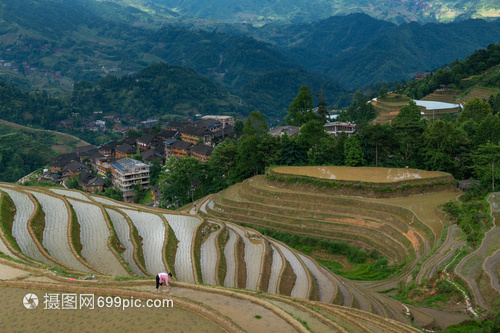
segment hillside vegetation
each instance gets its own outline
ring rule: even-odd
[[[66,134],[60,134],[53,132],[33,129],[4,121],[0,121],[0,177],[1,181],[14,182],[35,170],[45,165],[54,157],[58,154],[70,152],[77,147],[88,143]]]

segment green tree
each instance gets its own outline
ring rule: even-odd
[[[472,156],[474,173],[482,182],[486,183],[491,182],[491,190],[495,192],[495,182],[500,176],[500,144],[487,143],[487,144],[479,146],[476,153]]]
[[[202,171],[203,167],[201,163],[195,158],[188,157],[184,158],[170,158],[166,164],[164,169],[168,170],[160,183],[160,187],[162,194],[162,202],[168,202],[178,207],[188,203],[203,195],[203,193],[196,193],[197,188],[196,184],[201,189],[200,183],[205,179],[205,175]]]
[[[246,120],[243,129],[244,134],[251,136],[252,135],[257,135],[261,136],[269,132],[269,129],[264,116],[258,111],[252,111]]]
[[[348,137],[348,136],[345,132],[341,132],[338,136],[336,140],[336,142],[334,150],[333,160],[333,164],[338,166],[345,165],[345,151],[344,146],[345,148],[345,142],[347,141]]]
[[[383,86],[380,89],[379,94],[381,99],[385,98],[387,95],[389,91],[389,89]]]
[[[422,143],[422,134],[424,130],[424,127],[421,121],[421,114],[420,110],[414,101],[410,101],[407,105],[400,109],[399,114],[392,120],[391,127],[393,130],[400,147],[400,151],[403,158],[403,164],[405,165],[412,164],[415,168],[418,160],[418,152]]]
[[[324,99],[323,92],[321,89],[321,93],[318,95],[317,95],[319,99],[318,101],[317,112],[317,116],[319,120],[322,124],[325,124],[328,120],[329,113],[326,107],[327,107],[327,104]]]
[[[307,156],[303,148],[299,144],[296,139],[289,137],[286,133],[281,136],[280,140],[281,150],[281,157],[279,161],[279,165],[295,166],[302,165],[306,163]]]
[[[362,148],[360,138],[359,140],[359,135],[355,134],[348,137],[344,145],[345,165],[350,166],[362,166],[365,162]]]
[[[329,135],[325,131],[323,123],[317,119],[313,119],[302,125],[300,129],[300,133],[298,137],[298,141],[302,148],[306,151],[316,143],[320,141],[320,140]]]
[[[296,126],[300,126],[310,120],[317,118],[313,111],[313,98],[312,94],[310,90],[307,86],[302,86],[299,90],[298,95],[294,98],[292,103],[289,106],[289,110],[287,115],[285,118],[286,122],[290,125]]]
[[[335,158],[334,160],[335,152],[336,141],[334,136],[327,135],[327,136],[320,139],[320,141],[315,143],[307,152],[308,162],[309,165],[329,165],[335,163]]]
[[[389,125],[385,124],[376,124],[374,125],[369,125],[364,128],[362,134],[364,144],[365,143],[367,152],[368,153],[364,155],[374,156],[375,162],[375,166],[378,167],[380,158],[384,158],[388,156],[390,151],[390,147],[393,141],[393,137]]]
[[[463,110],[460,113],[458,117],[459,122],[463,122],[470,119],[478,123],[488,116],[492,114],[492,109],[491,105],[487,102],[476,97],[466,103]]]
[[[237,136],[242,135],[243,133],[244,124],[240,119],[236,119],[235,121],[234,128],[234,134]]]
[[[423,134],[424,145],[423,148],[424,164],[427,169],[451,172],[454,166],[454,159],[459,147],[465,143],[466,139],[465,132],[455,126],[453,123],[440,120],[437,120],[429,126]]]

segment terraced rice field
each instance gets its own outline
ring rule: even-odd
[[[407,197],[384,199],[365,199],[365,200],[383,204],[393,205],[402,207],[411,211],[425,224],[431,228],[435,235],[436,240],[440,238],[443,228],[443,222],[438,213],[438,206],[439,206],[449,201],[454,201],[461,193],[458,191],[440,191],[442,192],[428,193],[422,195]]]
[[[124,205],[117,202],[113,200],[108,199],[97,195],[92,195],[91,198],[96,201],[102,204],[119,207],[122,208],[126,208],[128,207]]]
[[[496,252],[500,250],[500,228],[497,220],[500,216],[500,193],[492,193],[488,200],[491,206],[491,214],[495,219],[495,223],[491,230],[486,233],[481,245],[477,250],[461,260],[454,271],[463,278],[472,290],[477,304],[484,308],[491,308],[492,304],[500,304],[500,289],[493,288],[491,284],[491,277],[496,275],[496,264],[491,264],[485,267],[488,258],[495,255]],[[483,289],[476,278],[484,272],[490,277],[490,282]],[[494,300],[488,302],[486,298]],[[486,267],[490,270],[484,271]]]
[[[175,260],[175,269],[178,280],[184,282],[195,283],[195,278],[193,270],[193,262],[192,253],[193,239],[196,228],[203,222],[197,218],[185,216],[168,214],[163,214],[172,230],[174,231],[175,235],[179,242]]]
[[[154,214],[143,212],[134,211],[129,209],[121,209],[121,211],[129,217],[143,240],[143,250],[146,269],[151,275],[155,276],[159,273],[168,271],[163,260],[163,252],[165,241],[166,230],[165,225],[160,216]]]
[[[119,203],[109,200],[63,190],[55,191],[40,189],[33,192],[49,220],[44,231],[44,247],[54,259],[52,243],[64,235],[64,229],[50,229],[64,225],[68,227],[71,216],[63,210],[65,200],[73,207],[81,229],[82,257],[97,271],[98,279],[89,281],[72,281],[36,265],[26,266],[0,258],[0,273],[5,265],[12,267],[11,274],[0,275],[0,280],[17,279],[10,281],[0,281],[0,293],[23,286],[33,291],[56,290],[67,292],[92,293],[125,297],[170,298],[176,302],[178,313],[163,309],[163,314],[129,313],[127,318],[113,311],[96,318],[92,328],[74,317],[53,317],[58,321],[71,320],[74,328],[81,324],[83,329],[100,330],[109,327],[99,323],[109,316],[128,323],[127,330],[136,327],[146,330],[157,330],[161,325],[156,322],[140,320],[141,316],[152,318],[168,314],[169,331],[179,328],[211,332],[219,329],[232,332],[259,332],[266,331],[306,332],[310,330],[318,332],[419,332],[409,325],[413,321],[404,316],[405,306],[397,301],[372,291],[404,281],[418,261],[432,249],[438,235],[430,225],[441,222],[438,215],[424,213],[397,199],[382,201],[343,197],[300,191],[267,181],[264,177],[255,177],[206,199],[200,206],[201,217],[167,213],[162,210]],[[387,255],[393,263],[407,261],[400,275],[382,281],[355,282],[338,277],[306,256],[277,241],[249,229],[248,224],[331,240],[344,240],[368,249],[374,248]],[[154,279],[122,281],[114,276],[128,276],[126,265],[134,275],[144,276],[143,268],[152,275],[169,270],[169,265],[175,268],[171,295],[154,294]],[[445,243],[442,250],[429,258],[425,277],[431,277],[452,248],[459,245],[451,227],[450,241]],[[0,305],[0,324],[15,330],[33,330],[21,322],[14,311],[6,318]],[[408,305],[414,324],[432,328],[433,317]],[[175,262],[165,251],[171,236],[173,232],[178,241]],[[225,276],[223,281],[217,266],[222,259],[225,263]],[[132,230],[141,240],[143,248],[135,248],[137,237],[131,235]],[[496,270],[494,252],[488,262]],[[184,320],[193,320],[195,326],[185,326]],[[212,286],[196,286],[193,282],[202,282]],[[66,228],[66,241],[72,241]],[[228,233],[218,237],[221,229]],[[57,329],[67,329],[61,323]],[[121,327],[118,320],[113,328]],[[217,245],[223,237],[225,244]],[[14,192],[20,188],[10,187]],[[213,228],[214,223],[222,227]]]
[[[243,240],[245,248],[244,260],[245,260],[247,274],[245,287],[246,289],[257,290],[257,286],[260,273],[261,269],[260,268],[264,250],[262,242],[248,238],[245,233],[242,229],[236,226],[229,227],[235,232],[240,235]],[[308,297],[306,295],[304,298]]]
[[[68,235],[69,215],[68,210],[63,200],[50,196],[46,194],[34,191],[30,191],[38,201],[40,203],[45,214],[45,228],[43,232],[43,247],[47,250],[50,255],[62,263],[76,270],[84,272],[93,272],[88,267],[78,260],[71,250]]]
[[[51,261],[44,257],[36,245],[28,229],[28,222],[35,210],[35,205],[28,195],[20,192],[3,187],[1,190],[8,194],[13,201],[16,208],[16,211],[12,227],[12,234],[20,248],[23,254],[36,260],[51,264]]]
[[[335,283],[321,270],[321,267],[311,259],[299,253],[299,257],[313,275],[316,280],[317,280],[319,289],[320,301],[328,303],[331,303],[334,299],[337,287]]]
[[[236,263],[235,246],[237,239],[237,234],[231,229],[229,229],[229,239],[224,248],[224,255],[226,259],[227,265],[226,275],[224,282],[224,286],[229,287],[236,287]]]
[[[303,298],[307,298],[309,294],[309,277],[307,273],[306,268],[298,256],[289,249],[282,244],[276,241],[272,241],[273,246],[280,249],[286,259],[290,264],[292,268],[294,273],[297,277],[292,290],[290,296],[295,297]]]
[[[80,238],[83,247],[81,252],[86,261],[92,266],[100,271],[110,275],[125,276],[129,275],[108,245],[108,240],[111,235],[101,208],[98,206],[71,199],[68,199],[76,214],[81,228]]]
[[[420,271],[417,276],[416,279],[417,284],[421,284],[423,279],[430,279],[434,277],[437,273],[448,261],[454,257],[459,250],[466,242],[462,239],[464,235],[457,226],[450,226],[448,230],[447,236],[444,243],[440,247],[438,251],[437,251],[422,264]]]
[[[125,248],[125,250],[122,254],[123,258],[134,273],[139,276],[146,276],[139,268],[134,258],[134,254],[135,248],[131,240],[130,227],[125,217],[117,211],[107,208],[106,211],[110,217],[111,220],[119,238],[120,242]]]
[[[203,283],[207,284],[216,285],[218,280],[216,279],[217,269],[216,271],[218,255],[216,244],[216,240],[218,236],[222,229],[217,230],[219,231],[212,232],[208,238],[201,244],[200,255],[200,260],[202,276]]]
[[[91,201],[86,195],[81,192],[69,190],[59,189],[51,188],[53,189],[49,189],[53,192],[60,195],[72,198],[74,198],[89,202]]]
[[[279,292],[278,288],[278,284],[280,276],[284,267],[283,266],[284,260],[285,260],[283,256],[280,252],[277,247],[273,246],[272,247],[273,253],[272,262],[271,275],[269,281],[268,292],[271,293],[277,293]]]

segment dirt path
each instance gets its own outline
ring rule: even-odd
[[[5,280],[17,278],[22,276],[26,276],[31,273],[30,272],[22,270],[22,269],[15,268],[9,265],[0,263],[0,280]],[[3,303],[3,298],[2,301]]]

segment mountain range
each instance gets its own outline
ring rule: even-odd
[[[215,23],[209,26],[197,23],[196,18],[188,19],[159,1],[146,3],[142,1],[50,0],[26,1],[12,0],[0,6],[0,74],[3,79],[25,89],[42,89],[53,93],[72,92],[74,83],[82,80],[96,82],[108,75],[119,77],[136,73],[147,66],[159,62],[190,68],[221,86],[246,110],[257,109],[271,117],[282,117],[301,85],[308,85],[316,96],[322,88],[329,107],[342,107],[348,105],[352,94],[348,89],[356,89],[381,81],[397,81],[411,78],[416,71],[428,71],[461,58],[500,39],[500,24],[480,20],[469,20],[448,24],[427,23],[423,25],[414,22],[398,25],[362,14],[332,17],[311,23],[281,25],[269,24],[259,28],[248,24],[231,25]],[[177,20],[175,25],[165,25],[158,29],[159,23],[169,18]]]
[[[375,18],[399,24],[412,21],[423,23],[432,22],[449,22],[473,18],[496,19],[500,14],[500,5],[498,1],[488,0],[394,0],[390,1],[378,0],[262,0],[255,1],[241,0],[228,1],[224,0],[107,0],[111,2],[155,13],[160,9],[169,11],[183,17],[194,17],[209,20],[216,20],[231,23],[239,23],[246,22],[257,25],[273,22],[286,23],[301,23],[317,21],[335,15],[344,15],[354,13],[363,13],[368,14]]]

